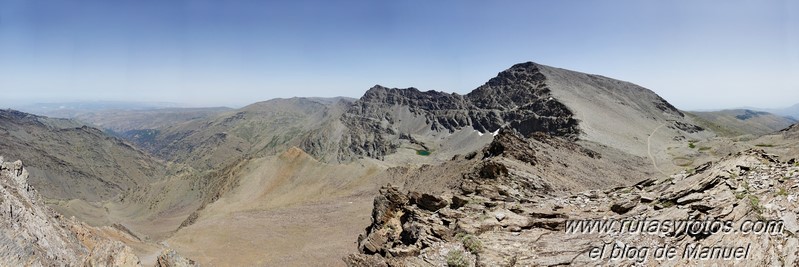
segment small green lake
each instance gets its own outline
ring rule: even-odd
[[[425,156],[429,156],[431,153],[431,151],[425,150],[416,150],[416,154],[418,155]]]

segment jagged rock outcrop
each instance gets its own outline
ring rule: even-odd
[[[388,88],[377,85],[368,90],[344,115],[341,120],[348,130],[343,136],[340,153],[344,158],[351,154],[380,158],[396,151],[402,136],[411,137],[426,131],[451,133],[468,126],[482,133],[494,132],[504,126],[512,127],[526,137],[536,132],[542,132],[574,139],[580,134],[576,121],[567,107],[552,97],[537,64],[529,62],[516,65],[493,78],[485,84],[466,95],[452,94],[434,91],[421,92],[415,88],[402,89]]]
[[[760,150],[748,150],[667,178],[643,180],[634,186],[603,190],[589,190],[576,193],[552,192],[545,195],[539,190],[523,190],[501,193],[491,190],[461,190],[453,195],[440,195],[442,199],[460,203],[434,211],[426,210],[410,203],[404,193],[393,187],[383,188],[375,201],[372,224],[359,239],[361,253],[347,256],[344,260],[350,266],[413,266],[430,264],[436,266],[554,266],[558,265],[671,266],[697,265],[746,266],[794,266],[799,264],[797,213],[799,209],[799,166],[794,161],[784,162]],[[511,174],[504,179],[482,179],[477,187],[514,188],[513,181],[524,180],[520,176]],[[673,258],[655,258],[655,249],[663,246],[675,248]],[[614,222],[607,232],[589,228],[587,223]],[[762,227],[758,233],[743,233],[747,228]],[[615,248],[620,258],[611,260]]]
[[[16,266],[31,265],[48,266],[63,265],[110,266],[134,266],[138,264],[138,260],[127,247],[118,242],[100,238],[92,234],[88,227],[74,220],[66,219],[44,205],[43,201],[34,188],[27,183],[28,173],[21,161],[5,162],[0,157],[0,182],[2,186],[0,190],[0,200],[3,210],[0,220],[0,241],[3,247],[0,257],[2,265]]]
[[[168,249],[163,251],[162,251],[161,255],[157,258],[156,267],[184,267],[199,266],[193,261],[185,258],[180,255],[172,249]]]

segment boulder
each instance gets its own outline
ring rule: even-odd
[[[430,211],[434,212],[449,205],[448,201],[440,197],[433,195],[425,193],[411,192],[408,196],[412,204],[416,204],[419,208]]]
[[[622,214],[626,213],[632,209],[639,203],[640,197],[640,196],[635,195],[637,196],[632,197],[628,197],[617,201],[612,204],[610,210],[618,214]]]
[[[450,206],[451,209],[458,209],[461,207],[465,206],[469,201],[467,197],[458,195],[456,195],[452,197],[452,202]]]

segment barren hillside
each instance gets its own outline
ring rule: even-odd
[[[111,137],[99,130],[66,119],[53,119],[10,110],[0,110],[0,150],[5,151],[7,157],[20,159],[30,163],[27,168],[32,173],[30,183],[38,188],[46,198],[62,200],[79,199],[90,201],[108,200],[117,197],[124,192],[147,184],[165,176],[165,165],[117,138]]]

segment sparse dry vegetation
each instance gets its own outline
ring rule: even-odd
[[[468,261],[463,251],[455,249],[453,249],[447,254],[446,261],[448,267],[465,267],[469,266]]]
[[[777,196],[788,196],[788,192],[784,187],[780,187],[776,193]]]
[[[463,245],[469,252],[474,253],[478,253],[483,249],[483,245],[482,243],[477,236],[470,234],[459,233],[456,237],[457,239],[461,240],[461,241]]]

